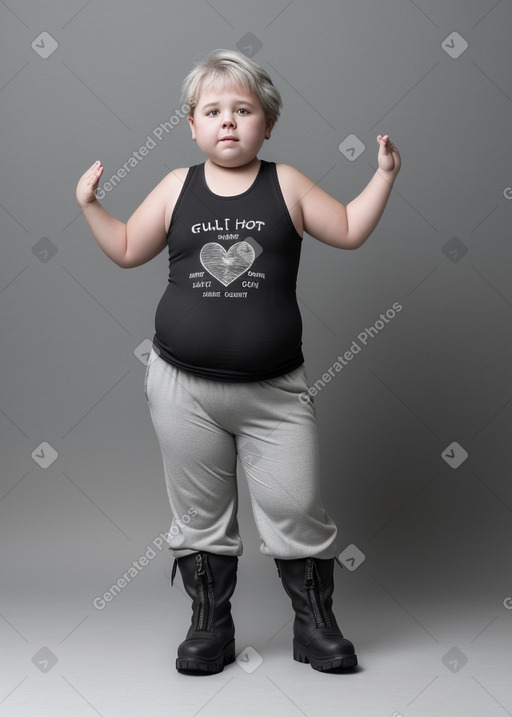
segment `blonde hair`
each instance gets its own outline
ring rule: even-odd
[[[269,75],[266,71],[244,55],[234,51],[218,49],[198,61],[182,83],[182,102],[187,108],[189,117],[193,116],[200,94],[203,89],[220,81],[227,87],[240,86],[244,87],[255,94],[259,99],[266,115],[278,119],[282,105],[282,100]]]

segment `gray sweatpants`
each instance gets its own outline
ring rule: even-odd
[[[308,387],[303,366],[283,376],[268,381],[235,383],[205,379],[172,366],[152,350],[147,366],[144,386],[151,417],[161,450],[167,489],[173,518],[168,539],[173,557],[180,557],[202,550],[225,555],[242,555],[242,547],[237,518],[238,499],[236,469],[239,457],[247,480],[256,524],[261,540],[260,552],[275,558],[290,559],[309,557],[331,558],[336,555],[336,525],[326,513],[320,497],[316,419],[313,403],[298,400]]]

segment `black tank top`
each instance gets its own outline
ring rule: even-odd
[[[240,195],[225,197],[212,193],[205,182],[204,163],[190,168],[174,209],[167,237],[169,252],[169,282],[156,311],[154,344],[161,357],[175,366],[206,378],[231,382],[258,381],[277,377],[295,369],[303,363],[302,344],[302,322],[296,298],[296,283],[302,239],[295,230],[279,185],[275,163],[261,161],[259,172],[252,186]]]

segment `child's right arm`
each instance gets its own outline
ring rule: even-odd
[[[183,178],[180,171],[172,172],[161,181],[142,203],[130,218],[126,224],[111,216],[96,199],[95,194],[103,169],[101,162],[95,162],[79,180],[76,190],[76,198],[91,231],[102,250],[113,261],[123,269],[138,266],[150,260],[166,247],[167,233],[172,208],[181,190]]]

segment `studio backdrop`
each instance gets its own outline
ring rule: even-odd
[[[154,328],[154,312],[168,280],[167,252],[138,268],[121,269],[101,253],[75,202],[75,186],[82,173],[98,158],[106,168],[97,194],[108,211],[124,222],[168,171],[204,161],[192,138],[180,97],[181,82],[197,58],[216,48],[237,49],[267,69],[283,98],[284,110],[260,157],[295,166],[345,204],[362,190],[377,168],[377,134],[389,134],[401,152],[402,167],[381,222],[364,246],[353,252],[334,249],[304,235],[297,293],[303,320],[303,346],[310,389],[305,399],[315,402],[320,436],[322,496],[338,527],[339,558],[346,569],[344,580],[364,599],[393,600],[438,640],[445,624],[464,614],[467,625],[459,642],[467,646],[485,624],[510,631],[510,546],[512,539],[512,440],[512,311],[511,264],[512,176],[509,147],[512,118],[510,3],[480,0],[440,3],[435,0],[242,2],[232,0],[68,2],[11,2],[0,3],[0,169],[0,354],[1,368],[0,537],[2,545],[2,599],[12,606],[36,589],[43,602],[79,594],[90,623],[106,616],[92,604],[149,545],[158,557],[150,571],[168,576],[172,564],[159,538],[171,526],[162,463],[142,388]],[[276,581],[274,564],[261,555],[243,472],[239,473],[239,518],[244,544],[241,571],[254,570],[261,592]],[[241,581],[240,594],[251,593],[248,581]]]

